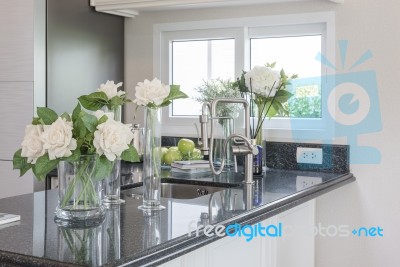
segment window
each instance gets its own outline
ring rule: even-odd
[[[251,67],[258,65],[264,65],[266,61],[267,63],[277,62],[276,68],[280,69],[284,68],[285,72],[289,75],[294,74],[298,74],[300,78],[309,77],[321,77],[321,64],[313,58],[321,51],[321,34],[318,35],[308,35],[258,38],[252,38],[250,47],[251,55]],[[321,118],[322,109],[321,106],[321,84],[313,83],[311,84],[303,84],[291,90],[294,95],[286,105],[286,107],[290,112],[290,117],[301,118]]]
[[[277,69],[284,68],[287,74],[298,74],[300,78],[313,77],[320,77],[326,73],[324,67],[315,58],[318,52],[332,58],[333,53],[328,50],[333,48],[327,46],[327,38],[334,38],[333,13],[317,13],[312,15],[291,15],[267,17],[245,18],[226,20],[162,24],[155,26],[155,44],[154,63],[161,67],[155,71],[155,77],[161,77],[163,82],[168,83],[180,84],[182,90],[192,97],[196,96],[195,88],[203,84],[205,80],[218,78],[234,80],[241,75],[242,70],[247,70],[256,65],[277,62]],[[321,106],[321,100],[324,96],[321,90],[321,79],[310,79],[314,83],[298,83],[292,90],[294,97],[287,103],[287,107],[291,112],[293,118],[304,120],[304,129],[322,129],[324,115]],[[198,122],[201,105],[192,99],[175,101],[164,114],[166,128],[170,127],[171,131],[166,130],[167,133],[176,134],[180,132],[179,126],[190,125],[190,132],[195,132],[192,124]],[[274,118],[264,125],[276,129],[290,129],[289,118]]]
[[[204,81],[217,78],[230,79],[234,79],[234,59],[235,55],[234,46],[234,39],[225,39],[221,40],[197,40],[175,41],[171,42],[172,50],[171,58],[172,70],[172,84],[180,84],[182,90],[192,98],[173,101],[171,112],[171,117],[192,116],[198,116],[201,112],[201,104],[192,99],[197,95],[195,88],[203,84]]]

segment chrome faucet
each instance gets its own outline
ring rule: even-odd
[[[214,174],[218,175],[222,173],[225,163],[226,152],[230,139],[234,143],[231,147],[235,163],[235,172],[237,172],[237,168],[236,155],[245,155],[244,178],[244,183],[249,184],[253,184],[253,156],[258,154],[258,149],[251,140],[250,129],[250,110],[248,102],[242,98],[216,98],[210,103],[204,103],[202,107],[202,115],[200,115],[201,133],[201,151],[203,155],[209,155],[209,160],[211,169]],[[221,165],[219,170],[216,170],[213,162],[214,128],[215,119],[218,119],[216,112],[216,108],[219,103],[236,103],[244,105],[245,113],[245,135],[237,134],[232,134],[225,140],[222,153],[223,154]],[[210,129],[210,136],[209,147],[208,144],[208,131],[207,124],[209,119],[211,120]],[[211,114],[207,114],[209,110]]]

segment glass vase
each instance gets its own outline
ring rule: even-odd
[[[121,161],[116,159],[113,163],[113,168],[111,174],[104,179],[103,180],[103,186],[102,186],[104,193],[103,202],[108,205],[109,204],[120,204],[125,202],[124,200],[120,198],[121,175]]]
[[[109,118],[113,118],[116,122],[117,121],[121,122],[122,116],[122,111],[121,106],[116,106],[112,108],[106,107],[108,106],[104,106],[103,105],[102,110]]]
[[[258,150],[258,154],[253,156],[253,174],[256,175],[261,175],[263,171],[264,162],[265,162],[264,158],[263,139],[263,130],[261,125],[261,129],[257,132],[256,138],[257,139],[253,140],[253,145],[256,145]]]
[[[102,182],[94,178],[95,168],[95,155],[87,155],[79,157],[79,160],[72,162],[64,161],[60,161],[58,165],[59,197],[55,220],[59,225],[70,226],[90,226],[100,224],[104,218],[104,208],[102,204]]]
[[[161,149],[161,130],[162,124],[161,109],[145,108],[145,141],[143,159],[143,205],[139,206],[140,209],[147,210],[160,210],[166,208],[161,205],[160,197],[161,185],[161,158],[162,154]]]
[[[218,128],[221,134],[214,140],[213,157],[213,161],[215,166],[220,166],[222,162],[222,159],[225,158],[224,170],[227,171],[231,170],[234,166],[233,155],[231,149],[227,149],[224,156],[223,152],[223,148],[225,140],[233,133],[233,119],[229,117],[223,117],[225,118],[220,118],[218,119],[218,123],[219,127]],[[227,148],[229,148],[230,147],[230,143],[228,143]]]

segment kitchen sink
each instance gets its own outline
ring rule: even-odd
[[[228,188],[226,187],[215,186],[203,185],[185,184],[173,183],[161,183],[161,198],[188,199],[192,199],[203,196],[212,194],[223,190]],[[139,197],[143,196],[143,186],[139,187],[133,188],[126,191],[128,194],[132,194],[133,197]]]

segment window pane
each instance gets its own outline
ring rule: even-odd
[[[188,99],[174,100],[172,107],[172,116],[196,116],[201,114],[201,104],[191,99],[197,93],[194,89],[203,84],[205,80],[218,78],[227,79],[233,79],[234,75],[234,39],[226,39],[222,40],[176,41],[172,42],[172,83],[180,85],[182,91],[186,93],[189,97]]]
[[[298,74],[299,78],[316,77],[321,77],[321,65],[319,61],[315,60],[317,53],[321,51],[321,35],[314,35],[312,36],[278,37],[270,38],[263,38],[251,39],[251,66],[262,65],[269,63],[277,62],[276,68],[280,70],[283,68],[287,75]],[[313,118],[321,118],[321,83],[316,84],[304,84],[293,89],[294,95],[286,106],[290,111],[290,117]]]

